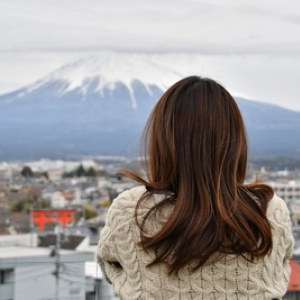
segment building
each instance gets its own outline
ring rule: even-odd
[[[288,203],[291,202],[300,202],[300,180],[299,182],[295,181],[289,181],[285,182],[273,182],[269,184],[274,188],[276,194]]]
[[[58,181],[62,179],[62,170],[60,169],[50,169],[47,171],[48,175],[48,179],[53,182]]]
[[[292,222],[293,220],[293,225],[298,225],[300,222],[300,181],[289,181],[285,182],[271,182],[270,184],[274,189],[275,193],[284,200],[287,204],[291,212]]]
[[[42,300],[71,299],[85,300],[88,295],[95,294],[97,280],[99,283],[101,272],[95,279],[95,285],[91,285],[91,280],[86,274],[86,262],[92,262],[95,260],[94,253],[94,249],[89,249],[89,236],[69,234],[61,232],[59,240],[59,252],[56,252],[57,240],[57,234],[50,233],[36,234],[36,233],[16,235],[8,235],[0,236],[0,300]]]
[[[23,246],[2,246],[0,249],[0,300],[25,300],[56,299],[72,299],[85,300],[86,289],[85,270],[84,262],[93,260],[91,253],[78,252],[69,250],[60,250],[59,261],[55,254],[55,250],[51,248],[29,247]]]
[[[117,300],[119,299],[115,293],[113,288],[112,285],[107,282],[104,278],[99,266],[96,262],[87,262],[85,266],[86,270],[86,300]]]
[[[69,193],[65,191],[57,191],[53,193],[51,197],[51,207],[54,208],[63,208],[67,207],[73,198],[73,196]]]

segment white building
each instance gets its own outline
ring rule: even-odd
[[[54,182],[57,181],[61,180],[62,176],[62,170],[58,169],[50,169],[46,172],[48,173],[48,178],[49,180]]]
[[[60,250],[59,269],[57,269],[56,258],[53,254],[53,250],[46,248],[19,246],[0,246],[0,300],[25,300],[56,299],[72,299],[85,300],[86,289],[85,268],[84,262],[92,260],[94,256],[89,253],[78,252],[69,250]]]
[[[287,204],[290,210],[294,226],[295,225],[299,224],[300,220],[300,182],[298,181],[289,181],[285,182],[271,182],[270,185],[274,188],[275,194],[283,199]]]
[[[277,195],[283,199],[287,203],[291,202],[295,202],[300,201],[300,182],[294,181],[289,181],[287,182],[271,182],[270,185],[274,188],[276,195]]]
[[[50,201],[51,208],[64,208],[68,206],[68,200],[71,200],[69,199],[68,199],[70,195],[68,193],[59,191],[57,191],[52,194]]]
[[[98,180],[98,187],[99,189],[110,188],[112,187],[112,183],[111,182],[106,179],[108,178],[103,177],[99,177]]]

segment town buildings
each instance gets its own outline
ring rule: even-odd
[[[104,224],[108,208],[111,203],[121,192],[134,186],[133,182],[123,177],[119,172],[122,165],[111,158],[110,162],[104,165],[92,160],[66,162],[45,160],[27,163],[0,163],[0,234],[0,300],[54,300],[59,299],[112,300],[116,298],[111,287],[102,280],[102,275],[95,260],[95,253],[100,231]],[[300,237],[298,227],[300,216],[300,172],[278,171],[270,172],[262,168],[258,173],[261,180],[272,185],[277,195],[283,198],[289,206],[292,213],[297,248],[294,253],[300,254]],[[61,239],[60,261],[57,263],[55,230],[56,222],[45,227],[45,231],[40,231],[30,216],[30,211],[37,210],[57,211],[64,210],[76,209],[78,213],[74,218],[74,222],[68,222]],[[299,275],[300,269],[297,263],[299,259],[295,256],[294,271],[288,293],[284,299],[300,299],[299,292]],[[34,176],[24,176],[20,174],[26,165],[33,171]],[[249,178],[252,183],[256,177],[255,169]],[[37,293],[37,298],[31,297],[31,292]],[[59,284],[55,282],[59,273]],[[34,289],[37,284],[40,288]],[[58,263],[60,267],[57,273]]]
[[[16,235],[12,238],[0,237],[0,300],[32,300],[51,299],[55,300],[62,299],[72,299],[85,300],[87,291],[86,288],[85,261],[94,261],[94,254],[87,251],[83,251],[59,249],[53,245],[50,247],[41,247],[37,244],[37,236],[28,235]]]

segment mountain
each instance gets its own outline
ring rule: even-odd
[[[10,93],[0,96],[0,159],[30,159],[42,157],[65,157],[73,155],[107,154],[114,155],[134,155],[138,153],[137,148],[141,132],[151,110],[164,91],[173,83],[183,77],[180,73],[159,64],[148,55],[134,54],[104,53],[66,65],[33,84]],[[277,106],[236,98],[246,121],[250,139],[252,155],[281,155],[294,156],[299,154],[300,144],[300,113],[284,109]]]
[[[290,110],[274,105],[235,97],[236,100],[242,113],[247,129],[250,147],[250,154],[252,158],[263,157],[289,157],[300,158],[300,112]]]

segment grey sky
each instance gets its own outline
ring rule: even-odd
[[[211,1],[183,0],[97,0],[1,0],[0,5],[0,65],[2,71],[0,75],[0,93],[10,91],[36,80],[65,63],[104,50],[139,52],[162,54],[162,61],[174,66],[185,74],[198,73],[214,77],[232,89],[249,95],[253,98],[300,110],[300,86],[298,82],[300,75],[300,0],[266,0],[262,1],[252,0],[215,0]]]

